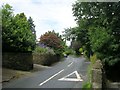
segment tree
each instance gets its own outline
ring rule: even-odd
[[[43,35],[40,37],[40,43],[41,43],[51,48],[55,51],[56,54],[61,55],[63,53],[64,49],[64,44],[62,40],[58,34],[57,34],[53,31],[54,32],[49,31],[47,32]]]
[[[98,54],[98,58],[99,58],[105,62],[106,62],[110,65],[112,65],[119,61],[119,58],[118,60],[114,60],[115,58],[120,57],[119,54],[120,47],[120,43],[118,39],[120,39],[120,37],[118,37],[120,28],[120,21],[119,23],[120,16],[119,18],[120,12],[120,2],[113,2],[109,3],[109,2],[104,3],[96,2],[87,2],[85,3],[78,1],[74,4],[73,5],[73,13],[76,18],[76,20],[80,28],[82,28],[86,27],[87,33],[86,35],[90,41],[90,46],[93,52]],[[111,60],[110,58],[108,61],[109,56],[110,57],[113,56]],[[80,22],[84,20],[84,22]],[[83,30],[85,30],[84,28]],[[104,51],[103,49],[104,47]]]
[[[81,20],[81,24],[80,25],[76,27],[64,29],[66,30],[63,32],[65,32],[63,36],[65,36],[63,37],[67,39],[65,40],[70,40],[71,41],[71,45],[73,48],[77,53],[78,55],[79,53],[79,48],[81,48],[82,47],[86,53],[84,54],[88,57],[90,57],[91,51],[92,53],[90,46],[90,42],[88,36],[88,31],[85,25],[84,24],[84,20]]]
[[[9,4],[5,4],[7,5],[2,6],[2,24],[3,22],[2,27],[2,41],[3,51],[20,51],[18,52],[23,51],[32,51],[34,49],[35,45],[35,36],[32,32],[30,28],[30,26],[28,22],[27,18],[24,13],[21,13],[14,16],[13,10],[11,6]]]
[[[97,58],[101,60],[102,60],[104,66],[107,74],[109,76],[113,75],[110,73],[114,73],[114,75],[117,73],[118,77],[120,74],[120,68],[119,64],[120,62],[120,53],[119,55],[120,49],[120,2],[86,2],[81,2],[78,0],[73,4],[73,14],[76,18],[77,23],[81,30],[85,30],[88,32],[85,34],[87,38],[88,36],[87,42],[93,53],[96,54]],[[116,71],[117,68],[117,72],[114,72]],[[113,76],[113,77],[117,77],[115,76]]]
[[[67,39],[67,41],[71,41],[75,39],[76,39],[76,31],[77,27],[72,28],[70,27],[71,28],[66,28],[63,33],[64,33],[63,36],[66,42]]]
[[[36,34],[34,22],[32,18],[30,16],[28,19],[28,22],[30,26],[30,28],[32,32],[35,36],[36,39]]]
[[[81,43],[78,41],[74,41],[74,39],[71,43],[71,46],[70,47],[75,51],[77,55],[80,55],[79,48],[81,48]]]
[[[10,38],[12,33],[12,29],[10,29],[12,25],[12,21],[14,14],[13,16],[13,11],[12,7],[8,4],[7,4],[3,6],[2,7],[2,44],[3,48],[2,46],[4,52],[6,50],[4,49],[9,50],[10,50]]]
[[[36,42],[36,36],[35,25],[33,20],[32,17],[29,17],[28,20],[29,25],[31,32],[32,30],[33,38],[32,36],[33,40],[35,40],[33,44],[33,50],[35,48]]]

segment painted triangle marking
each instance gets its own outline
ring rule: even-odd
[[[66,76],[65,76],[62,78],[61,78],[57,80],[64,81],[83,81],[83,80],[80,76],[77,71],[75,71],[71,73]],[[75,74],[76,76],[76,78],[70,78],[68,77],[72,75]]]

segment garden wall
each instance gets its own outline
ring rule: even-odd
[[[92,81],[91,79],[92,83],[92,86],[93,90],[99,90],[97,89],[102,90],[106,90],[113,89],[114,90],[114,89],[118,90],[120,87],[120,82],[118,81],[113,81],[109,80],[106,76],[106,74],[101,61],[99,60],[97,60],[93,66],[92,69]],[[118,69],[119,71],[119,67],[116,71],[115,68],[112,72],[111,70],[111,74],[113,74],[114,75],[117,70],[119,73]],[[113,78],[116,78],[117,76],[116,77],[114,76]],[[117,65],[116,66],[117,68]]]
[[[2,67],[4,67],[18,70],[29,70],[33,69],[33,59],[32,52],[21,52],[23,53],[17,52],[3,52],[2,55]]]
[[[99,90],[97,89],[102,90],[104,87],[105,89],[106,83],[106,82],[105,78],[106,80],[105,75],[103,68],[102,62],[99,60],[97,60],[93,66],[92,69],[92,81],[91,79],[92,83],[92,88],[95,90]]]
[[[60,56],[49,54],[41,54],[37,53],[39,54],[35,53],[37,54],[33,54],[33,62],[36,64],[44,65],[48,66],[53,64],[54,63],[59,61],[60,60]]]

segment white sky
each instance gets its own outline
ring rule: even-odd
[[[61,35],[63,30],[64,32],[64,28],[67,28],[76,26],[76,21],[75,23],[74,18],[72,14],[72,7],[71,5],[77,0],[0,0],[0,6],[7,3],[11,5],[13,7],[14,11],[15,14],[24,12],[27,17],[31,16],[33,18],[34,22],[34,23],[36,26],[36,30],[37,40],[41,35],[42,34],[46,33],[44,32],[55,30],[55,32],[59,32]]]

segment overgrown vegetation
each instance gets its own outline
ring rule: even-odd
[[[48,47],[43,47],[45,48],[38,46],[37,46],[33,53],[33,60],[35,64],[47,65],[48,66],[53,64],[54,63],[59,61],[60,59],[61,58],[57,57],[53,49],[51,49]]]
[[[59,56],[61,56],[62,55],[64,51],[66,46],[65,43],[59,34],[58,34],[53,31],[51,31],[53,32],[49,31],[47,32],[43,35],[40,37],[40,43],[54,50],[55,54]]]
[[[35,26],[33,23],[33,21],[31,17],[28,20],[25,14],[23,13],[22,13],[15,15],[14,14],[12,6],[11,6],[8,4],[4,5],[2,7],[2,48],[3,50],[1,51],[5,52],[9,52],[11,51],[14,52],[12,51],[20,52],[33,51],[35,47],[36,43],[36,39]]]
[[[82,90],[91,90],[92,88],[92,84],[89,82],[87,82],[83,84]]]
[[[74,54],[74,50],[67,46],[66,46],[64,51],[63,54],[69,55],[73,55]]]
[[[33,53],[36,54],[50,54],[55,55],[55,53],[52,48],[51,50],[49,47],[42,48],[44,47],[37,46],[36,47]]]
[[[120,25],[120,2],[82,2],[79,0],[77,0],[73,5],[72,11],[73,9],[73,15],[76,17],[77,27],[69,28],[65,30],[66,34],[65,35],[67,39],[72,39],[70,40],[80,42],[80,48],[83,48],[85,56],[86,55],[89,59],[93,54],[96,55],[96,58],[102,60],[102,62],[106,71],[107,76],[110,76],[110,75],[109,74],[117,69],[118,71],[113,73],[119,76],[120,74],[120,66],[118,66],[118,63],[120,63]],[[115,77],[114,75],[113,77]]]
[[[85,83],[84,82],[82,86],[83,90],[87,90],[88,89],[92,90],[92,70],[93,66],[96,62],[97,58],[95,54],[94,55],[90,57],[90,60],[91,62],[87,70],[87,78],[88,78],[86,82]]]
[[[2,27],[2,46],[3,52],[18,52],[18,53],[22,52],[27,52],[27,53],[31,52],[32,55],[36,56],[38,60],[42,59],[43,61],[41,62],[45,65],[50,65],[55,62],[59,61],[61,56],[65,53],[68,55],[72,53],[72,51],[65,45],[65,41],[64,41],[59,33],[55,33],[55,30],[46,32],[44,35],[41,35],[39,43],[39,45],[36,45],[36,34],[34,22],[32,18],[32,17],[27,18],[25,14],[24,13],[16,14],[16,15],[14,14],[12,6],[8,5],[10,4],[5,4],[4,6],[3,4],[0,15],[1,15],[2,12],[2,18],[0,17],[0,18],[2,21],[2,26],[0,23],[0,27]],[[42,56],[42,58],[39,58],[39,56]],[[10,61],[11,63],[13,62],[11,61]],[[33,51],[33,55],[32,53]],[[20,63],[19,61],[18,63]],[[19,57],[18,58],[19,60]]]
[[[87,89],[91,90],[92,88],[92,81],[91,83],[92,77],[92,70],[91,72],[92,68],[92,63],[91,63],[88,68],[87,71],[87,81],[83,83],[82,88],[83,90],[87,90]]]

